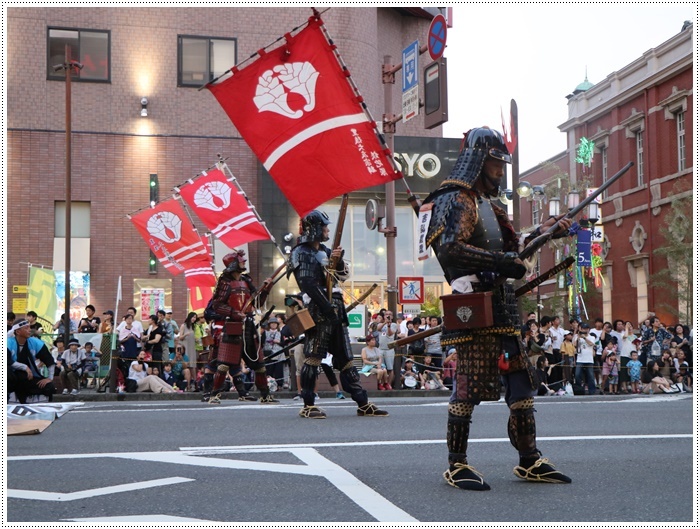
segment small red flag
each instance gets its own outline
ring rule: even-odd
[[[269,233],[259,221],[255,213],[243,195],[231,182],[222,171],[215,169],[178,188],[183,199],[214,235],[232,249],[238,245],[258,240],[270,239]]]
[[[369,120],[347,78],[347,71],[342,68],[321,28],[323,23],[320,19],[311,18],[307,26],[294,36],[286,35],[284,45],[265,53],[241,70],[234,69],[231,77],[217,84],[208,86],[242,136],[278,185],[297,212],[302,216],[327,200],[352,191],[388,182],[400,178],[379,140],[374,123]]]
[[[171,199],[157,204],[155,207],[147,209],[132,216],[131,221],[164,267],[174,275],[178,275],[190,266],[191,262],[201,261],[207,251],[194,226],[177,200]]]

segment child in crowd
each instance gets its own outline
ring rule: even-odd
[[[569,331],[565,331],[564,336],[564,340],[561,346],[560,351],[562,358],[562,363],[564,383],[572,381],[573,369],[575,362],[575,346],[573,342],[573,334]]]
[[[619,361],[614,350],[606,347],[606,352],[604,352],[604,358],[602,368],[602,376],[601,393],[604,394],[605,392],[606,383],[609,383],[609,394],[619,394],[618,389]]]
[[[601,382],[600,386],[601,394],[605,394],[605,390],[608,389],[608,377],[610,376],[609,365],[606,365],[606,360],[609,355],[616,352],[616,344],[612,341],[608,341],[602,349],[600,357],[601,373]]]
[[[642,363],[638,359],[638,352],[633,350],[630,354],[631,360],[627,363],[627,367],[629,371],[630,381],[633,393],[641,393],[640,383],[641,379],[641,373]]]
[[[419,380],[420,380],[420,376],[415,366],[412,357],[406,358],[404,366],[401,370],[401,385],[402,389],[420,389],[421,386]]]
[[[167,384],[175,389],[184,389],[185,385],[184,383],[180,384],[177,380],[175,375],[172,370],[172,365],[170,361],[163,363],[163,371],[160,376]]]

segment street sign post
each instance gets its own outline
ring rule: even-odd
[[[428,45],[428,52],[432,60],[435,61],[439,59],[443,55],[446,45],[447,27],[447,23],[444,16],[438,13],[433,19],[429,28]]]
[[[404,123],[417,116],[419,109],[418,76],[419,44],[417,40],[404,49],[402,53],[402,121]]]

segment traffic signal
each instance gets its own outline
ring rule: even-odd
[[[152,252],[154,251],[150,251],[149,264],[149,273],[152,274],[156,274],[157,272],[157,260],[156,255]]]
[[[151,206],[155,206],[159,199],[159,193],[158,174],[150,174],[149,182],[150,188],[149,186],[150,192],[150,202]]]

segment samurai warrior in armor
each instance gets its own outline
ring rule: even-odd
[[[219,404],[227,374],[231,374],[234,386],[241,401],[256,401],[246,390],[241,375],[241,358],[255,373],[255,384],[261,394],[260,403],[277,403],[270,394],[263,354],[260,346],[253,314],[255,304],[263,305],[268,291],[264,288],[254,304],[249,302],[256,290],[249,275],[245,274],[246,268],[245,251],[235,250],[222,258],[226,268],[219,278],[214,294],[205,311],[205,317],[211,325],[214,342],[204,373],[204,390],[202,400],[211,404]]]
[[[452,172],[439,188],[427,197],[420,211],[430,210],[426,243],[432,247],[455,294],[492,292],[494,327],[443,330],[441,344],[456,348],[458,356],[453,390],[448,407],[447,437],[449,468],[443,475],[450,486],[468,490],[490,490],[481,474],[468,464],[466,455],[472,412],[481,401],[497,401],[500,397],[499,375],[506,390],[505,399],[510,411],[507,427],[509,438],[519,455],[519,465],[514,468],[515,475],[523,480],[553,483],[571,483],[570,479],[555,468],[537,449],[533,397],[535,393],[530,362],[519,339],[519,316],[513,288],[509,283],[497,284],[496,277],[521,278],[527,269],[518,257],[518,249],[558,220],[551,217],[527,237],[518,237],[504,210],[490,200],[498,196],[500,182],[511,158],[500,132],[485,127],[470,130],[465,135],[460,154]],[[566,236],[572,221],[563,219],[555,236]]]
[[[349,274],[347,266],[342,258],[343,250],[339,247],[331,250],[321,243],[329,239],[329,218],[325,213],[313,211],[301,219],[300,237],[291,254],[288,274],[293,273],[316,326],[305,332],[304,354],[305,358],[301,373],[301,394],[304,404],[299,416],[305,418],[322,419],[327,417],[323,410],[314,405],[315,401],[314,389],[321,362],[329,352],[333,358],[333,367],[340,372],[340,380],[342,387],[358,405],[357,414],[361,416],[387,416],[388,412],[381,410],[368,401],[367,393],[361,386],[358,372],[354,365],[347,327],[348,321],[340,288],[334,288],[330,302],[327,290],[327,273],[332,274],[332,284],[345,280]],[[334,270],[327,270],[331,256],[337,263]]]

